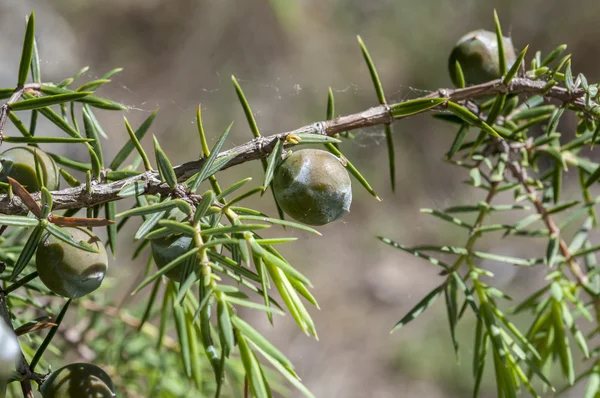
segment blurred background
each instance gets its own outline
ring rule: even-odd
[[[96,0],[0,0],[0,88],[15,85],[26,15],[35,8],[43,81],[60,81],[87,65],[92,66],[83,78],[91,81],[116,66],[125,68],[98,94],[128,105],[125,115],[135,127],[157,108],[161,108],[152,130],[174,164],[198,158],[200,150],[195,123],[195,108],[201,103],[206,131],[214,141],[230,121],[235,121],[228,148],[252,138],[229,77],[236,75],[251,105],[262,135],[291,130],[325,118],[328,86],[334,90],[337,115],[355,113],[378,103],[355,37],[360,34],[372,54],[390,102],[396,102],[451,85],[445,62],[453,45],[462,34],[478,28],[493,30],[493,9],[497,8],[504,31],[510,33],[518,50],[529,44],[545,53],[566,42],[573,55],[573,70],[584,73],[590,82],[598,80],[600,24],[596,23],[600,5],[597,1],[517,0],[487,1],[465,0],[430,1],[392,0]],[[460,358],[458,365],[450,341],[447,318],[442,301],[400,331],[390,336],[391,327],[427,293],[441,282],[437,267],[381,244],[375,236],[384,235],[404,244],[464,244],[465,234],[419,212],[419,208],[441,208],[483,199],[483,194],[461,183],[467,178],[465,170],[447,165],[442,158],[453,139],[456,130],[424,115],[393,124],[397,163],[397,192],[392,195],[388,178],[385,141],[380,127],[355,132],[357,139],[343,143],[341,149],[371,183],[383,201],[378,203],[356,183],[352,211],[343,220],[321,228],[322,238],[290,230],[286,234],[300,239],[281,248],[293,264],[311,279],[321,310],[311,309],[319,335],[319,341],[303,336],[289,316],[277,320],[273,329],[264,318],[248,312],[244,315],[292,360],[306,385],[319,397],[469,397],[472,389],[471,354],[474,320],[467,316],[459,326]],[[103,292],[119,302],[140,280],[146,259],[131,263],[132,245],[128,243],[134,224],[120,238],[117,257],[109,271],[113,286]],[[544,270],[515,268],[490,261],[486,266],[496,274],[493,284],[518,298],[543,282]],[[544,241],[482,240],[481,250],[515,256],[543,256]],[[110,138],[105,144],[105,158],[112,158],[127,139],[121,112],[96,112]],[[262,169],[258,161],[226,171],[219,176],[222,186],[252,175],[254,187],[262,183]],[[247,204],[276,215],[270,194]],[[491,373],[484,384],[483,398],[496,396]],[[85,161],[85,151],[51,148]],[[565,396],[582,397],[582,385]],[[151,148],[149,136],[143,146]]]

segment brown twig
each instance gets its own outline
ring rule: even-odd
[[[584,99],[585,91],[582,89],[577,89],[570,92],[564,87],[555,86],[547,89],[545,80],[533,80],[525,78],[514,78],[508,85],[504,84],[502,79],[495,80],[482,84],[468,87],[461,89],[439,89],[424,97],[427,98],[445,97],[455,102],[460,101],[469,100],[480,97],[501,94],[517,94],[540,95],[573,105],[577,110],[586,111],[599,107],[595,102],[591,101],[588,108]]]
[[[294,145],[284,139],[290,134],[309,133],[331,136],[341,132],[390,123],[407,116],[393,117],[389,105],[381,105],[361,112],[307,125],[292,131],[257,138],[219,154],[218,158],[233,155],[233,158],[222,168],[224,169],[250,161],[266,158],[273,149],[277,140],[283,140],[287,147]],[[455,102],[466,101],[482,97],[501,93],[514,94],[542,95],[570,104],[579,110],[586,111],[600,107],[595,102],[591,101],[588,108],[585,103],[583,90],[579,89],[569,92],[564,88],[555,86],[548,90],[544,81],[521,78],[515,78],[507,86],[501,79],[482,84],[461,89],[439,89],[421,98],[446,98]],[[167,194],[172,191],[160,178],[157,171],[147,171],[138,175],[112,182],[93,181],[89,193],[84,185],[53,192],[53,210],[60,210],[91,207],[122,199],[117,195],[122,188],[137,181],[144,182],[143,194]],[[27,208],[18,197],[9,199],[7,195],[0,195],[0,214],[27,214]],[[174,167],[179,182],[185,181],[202,167],[205,159],[199,159]],[[22,96],[24,89],[37,89],[40,85],[27,85],[20,92]],[[40,193],[33,193],[33,197],[39,201]],[[444,109],[444,104],[433,109]]]

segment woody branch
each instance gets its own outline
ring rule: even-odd
[[[233,155],[232,159],[221,169],[226,169],[249,161],[266,158],[272,151],[277,140],[283,140],[286,148],[292,146],[286,139],[291,134],[309,133],[331,136],[343,132],[390,123],[408,116],[393,117],[390,105],[380,105],[361,112],[339,117],[332,120],[322,121],[301,127],[295,130],[257,138],[220,153],[217,158]],[[454,102],[461,102],[476,114],[479,110],[470,100],[490,95],[505,94],[542,95],[547,98],[556,100],[589,114],[592,109],[594,117],[600,106],[592,101],[586,105],[584,89],[569,90],[563,87],[548,87],[545,81],[524,78],[514,78],[509,84],[505,84],[501,78],[482,84],[459,89],[439,89],[417,99],[445,98]],[[143,181],[143,194],[169,194],[171,190],[166,183],[162,182],[157,171],[149,170],[141,174],[116,181],[108,182],[101,179],[92,181],[89,191],[84,185],[52,192],[54,210],[61,210],[81,208],[87,208],[122,199],[118,194],[122,188],[137,181]],[[28,209],[17,196],[0,195],[0,213],[11,215],[27,214]],[[202,158],[173,167],[179,182],[185,181],[202,167],[204,159]],[[17,90],[6,105],[2,105],[0,115],[0,128],[5,124],[10,108],[10,103],[15,102],[25,89],[34,90],[41,88],[39,84],[30,84]],[[430,110],[443,110],[446,104],[442,104]],[[32,193],[34,200],[40,200],[40,193]]]

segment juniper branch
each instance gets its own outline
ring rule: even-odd
[[[358,113],[342,116],[332,120],[322,121],[301,127],[295,130],[257,138],[218,154],[218,158],[233,155],[232,159],[222,168],[226,169],[253,160],[264,159],[270,154],[278,140],[283,140],[288,148],[294,144],[285,140],[290,134],[308,133],[332,136],[341,132],[387,124],[412,115],[393,116],[394,105],[380,105]],[[557,100],[589,115],[598,116],[600,108],[598,104],[592,101],[586,104],[584,89],[576,89],[569,92],[566,88],[555,86],[548,88],[546,81],[516,78],[506,85],[501,78],[482,84],[460,89],[438,89],[418,99],[445,98],[454,102],[465,102],[465,106],[477,112],[477,108],[470,100],[490,95],[505,94],[541,95],[547,98]],[[93,181],[89,191],[83,186],[52,192],[54,206],[53,210],[87,208],[122,199],[118,194],[122,188],[137,181],[144,181],[144,194],[169,194],[171,190],[166,183],[161,182],[158,171],[152,170],[117,181],[108,182],[105,177]],[[0,213],[12,215],[27,214],[27,208],[16,195],[11,199],[6,195],[0,195]],[[204,159],[202,158],[173,167],[179,182],[185,181],[202,167]],[[0,106],[0,129],[6,121],[11,104],[27,89],[36,90],[41,86],[29,84],[23,88],[17,89],[7,104]],[[443,103],[431,110],[443,110],[446,104]],[[34,199],[40,201],[40,193],[33,193]],[[107,169],[101,175],[106,176]]]
[[[560,229],[549,214],[533,188],[527,182],[527,175],[524,169],[515,161],[511,161],[510,157],[511,149],[505,142],[501,144],[501,150],[509,155],[509,159],[507,166],[514,178],[521,184],[528,194],[530,199],[548,230],[550,234],[558,236],[559,249],[564,258],[571,273],[575,278],[577,282],[590,296],[592,300],[596,314],[597,321],[600,321],[600,296],[589,285],[589,280],[588,276],[582,268],[580,264],[575,260],[566,243],[560,236]]]
[[[527,176],[525,171],[519,165],[516,161],[510,161],[506,163],[513,176],[523,187],[529,195],[530,200],[533,204],[538,212],[551,235],[560,235],[560,229],[549,215],[534,189],[527,183]],[[559,238],[559,249],[566,260],[570,270],[573,275],[577,280],[580,285],[586,288],[588,284],[588,277],[574,258],[570,252],[566,243],[562,238]],[[508,145],[503,145],[506,152],[510,152],[510,149]]]

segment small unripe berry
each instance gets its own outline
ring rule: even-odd
[[[167,237],[161,238],[151,240],[151,249],[154,260],[158,268],[161,269],[175,259],[180,256],[186,253],[192,241],[192,237],[180,235],[180,236],[175,235]],[[182,274],[184,270],[185,262],[182,262],[166,273],[165,276],[174,281],[178,282],[182,279]]]
[[[456,77],[456,61],[459,62],[467,85],[474,85],[484,83],[501,77],[500,67],[498,53],[497,37],[495,33],[484,30],[477,30],[468,33],[460,38],[456,44],[449,58],[449,62],[448,66],[452,80],[455,86],[459,86]],[[515,51],[511,39],[507,37],[503,37],[503,44],[507,70],[513,65],[516,59]]]
[[[9,327],[4,320],[0,319],[0,390],[2,385],[8,378],[15,369],[16,362],[20,352],[20,347],[16,335]]]
[[[59,188],[59,170],[54,160],[47,154],[39,149],[30,147],[13,147],[0,154],[0,160],[2,163],[2,171],[0,171],[0,181],[6,182],[8,177],[13,178],[26,188],[29,192],[35,192],[40,191],[41,187],[37,179],[36,172],[35,157],[37,154],[42,174],[42,179],[46,188],[52,191]]]
[[[68,298],[76,298],[84,296],[98,289],[101,285],[108,267],[108,259],[106,249],[98,237],[88,229],[76,227],[64,227],[63,230],[71,235],[76,242],[84,241],[96,249],[97,253],[90,252],[70,245],[51,235],[46,235],[39,244],[36,254],[36,266],[41,281],[53,292]]]
[[[109,398],[116,397],[114,385],[111,379],[106,372],[99,367],[92,364],[84,363],[73,363],[52,372],[40,388],[43,398]]]
[[[350,177],[340,159],[327,151],[315,149],[303,149],[294,152],[284,160],[276,169],[273,181],[273,186],[276,200],[283,211],[296,220],[311,225],[324,225],[339,218],[350,209],[352,194]]]

